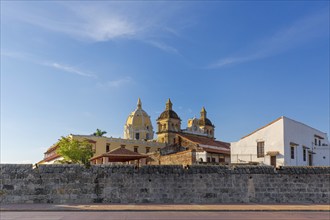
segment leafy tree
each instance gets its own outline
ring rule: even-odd
[[[107,133],[106,131],[102,131],[101,129],[97,129],[96,132],[93,133],[93,136],[100,136],[100,137]]]
[[[74,163],[83,164],[88,167],[90,163],[89,159],[93,156],[93,152],[92,145],[87,141],[80,141],[67,137],[63,137],[59,140],[58,144],[59,148],[57,149],[57,153],[63,157],[65,159],[61,162],[68,163]]]

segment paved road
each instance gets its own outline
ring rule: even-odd
[[[171,220],[175,219],[192,220],[219,220],[223,219],[232,220],[240,219],[255,220],[317,220],[330,220],[330,212],[149,212],[121,212],[115,211],[109,212],[100,211],[92,212],[88,211],[78,212],[67,211],[63,212],[53,212],[49,211],[45,212],[7,212],[0,212],[0,219],[3,220],[71,220],[141,220]]]

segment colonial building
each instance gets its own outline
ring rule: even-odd
[[[275,167],[282,166],[330,166],[330,153],[329,142],[327,134],[297,121],[296,121],[283,116],[241,138],[239,141],[231,143],[231,163],[256,163],[270,165]]]

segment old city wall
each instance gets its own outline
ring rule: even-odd
[[[33,170],[31,165],[19,165],[1,164],[1,176],[0,195],[1,203],[137,203],[246,203],[250,202],[257,203],[329,203],[330,197],[330,167],[311,167],[307,168],[299,167],[285,167],[279,170],[275,170],[271,167],[237,167],[231,168],[224,166],[190,166],[185,168],[176,165],[150,166],[144,166],[137,170],[134,166],[96,165],[88,169],[78,165],[41,165]]]

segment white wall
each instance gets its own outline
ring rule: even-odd
[[[330,154],[329,143],[328,146],[319,147],[315,147],[314,150],[315,154],[313,156],[314,164],[312,165],[317,166],[330,166]]]
[[[330,162],[329,157],[330,151],[328,138],[326,133],[324,133],[304,124],[288,118],[284,117],[284,129],[285,151],[285,165],[294,166],[309,166],[308,156],[308,152],[312,152],[312,166],[322,166],[326,165],[329,166]],[[298,144],[295,148],[295,155],[294,159],[291,159],[290,144],[291,142]],[[307,148],[307,156],[306,161],[303,161],[303,151],[304,147]],[[320,144],[315,145],[314,141],[315,137],[317,140],[321,140],[321,146],[317,146]],[[318,138],[316,136],[322,137],[323,139]],[[322,146],[324,144],[329,146]]]
[[[302,123],[293,120],[286,117],[282,117],[278,119],[252,133],[236,142],[231,143],[231,163],[246,163],[250,161],[255,162],[261,162],[270,166],[270,156],[266,156],[262,158],[257,158],[257,142],[262,141],[265,143],[264,150],[265,155],[270,151],[278,151],[279,153],[276,157],[276,166],[309,166],[309,152],[312,156],[312,166],[330,166],[330,148],[327,134],[322,132]],[[294,158],[291,160],[291,146],[294,142],[295,145],[294,150]],[[303,153],[306,148],[306,160],[304,161]],[[315,144],[315,138],[317,138],[317,144]],[[318,140],[321,140],[320,145]]]
[[[207,154],[204,150],[203,152],[196,152],[196,161],[199,162],[200,162],[200,159],[204,160],[203,161],[203,162],[207,162]]]
[[[236,142],[231,143],[231,163],[243,163],[251,161],[256,162],[261,162],[265,164],[270,165],[270,156],[265,156],[257,159],[257,142],[264,141],[264,151],[265,155],[268,151],[278,151],[280,155],[277,155],[277,159],[276,163],[278,167],[284,164],[284,149],[283,126],[283,119],[279,118],[273,122],[268,125],[245,137]]]

